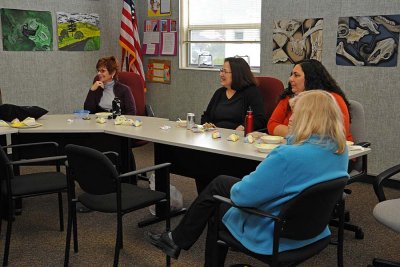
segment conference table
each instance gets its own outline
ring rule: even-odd
[[[209,131],[196,133],[178,126],[177,122],[163,118],[136,116],[126,116],[126,118],[141,120],[143,124],[139,127],[120,125],[115,125],[113,120],[107,120],[105,124],[96,123],[96,115],[90,115],[90,120],[76,119],[73,115],[65,114],[61,115],[46,115],[36,121],[43,125],[35,128],[0,128],[0,134],[11,134],[12,143],[22,143],[48,141],[59,142],[62,154],[65,145],[70,143],[83,145],[95,148],[101,151],[115,151],[121,155],[121,171],[126,172],[135,169],[133,156],[131,152],[131,143],[132,139],[146,140],[154,143],[154,158],[155,164],[171,162],[171,173],[198,179],[205,177],[214,177],[220,174],[242,177],[254,170],[259,162],[266,158],[267,154],[258,152],[254,145],[244,142],[243,132],[236,132],[240,137],[237,142],[228,141],[227,137],[236,131],[218,128],[222,138],[213,139]],[[164,178],[160,177],[157,171],[155,175],[156,190],[166,191],[169,186]],[[349,158],[356,158],[371,152],[370,147],[359,150],[349,151]],[[161,214],[162,206],[158,206],[156,210],[157,214]],[[22,158],[26,155],[17,155]]]

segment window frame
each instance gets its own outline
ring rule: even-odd
[[[214,44],[260,44],[260,53],[259,57],[261,65],[261,21],[258,23],[229,24],[222,24],[225,26],[221,28],[221,24],[195,25],[189,25],[189,0],[179,0],[179,26],[180,31],[179,38],[179,68],[182,69],[210,70],[218,71],[223,65],[215,65],[211,68],[202,68],[190,63],[190,45],[195,43]],[[259,31],[260,35],[259,40],[257,41],[232,40],[228,41],[191,41],[190,38],[191,31],[196,30],[240,30],[243,29],[255,29]],[[250,66],[252,71],[259,72],[261,66],[257,67]],[[238,55],[241,56],[246,56],[244,55]],[[261,13],[261,6],[260,11]]]

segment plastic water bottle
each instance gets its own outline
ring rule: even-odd
[[[245,127],[244,136],[246,136],[250,133],[253,132],[253,112],[250,105],[246,115],[245,120]]]

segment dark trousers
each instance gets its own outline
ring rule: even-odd
[[[220,228],[224,226],[221,220],[223,216],[230,207],[227,205],[220,205],[220,209],[218,213],[218,218],[215,216],[216,212],[216,201],[213,197],[213,195],[220,195],[229,198],[231,187],[241,179],[224,175],[220,175],[213,180],[199,195],[189,208],[180,223],[172,232],[172,236],[175,243],[181,248],[187,250],[196,242],[202,233],[208,223],[208,228],[206,241],[205,258],[205,266],[212,266],[212,260],[218,248],[219,261],[222,262],[222,267],[227,253],[227,249],[216,245],[215,239],[216,235],[215,231],[216,229],[215,224],[217,223]]]

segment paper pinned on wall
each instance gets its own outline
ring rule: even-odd
[[[170,0],[165,0],[161,1],[161,8],[160,13],[162,14],[166,14],[170,15],[171,11],[171,5]]]
[[[175,32],[164,32],[162,33],[161,46],[161,55],[176,55],[176,51],[177,49],[176,45],[177,33]]]

